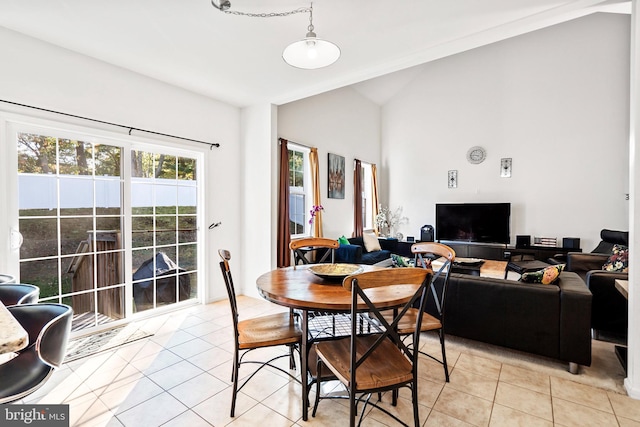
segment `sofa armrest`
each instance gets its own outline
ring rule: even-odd
[[[558,284],[560,291],[560,359],[570,362],[588,366],[591,364],[591,316],[592,294],[580,276],[573,272],[561,272]]]
[[[360,264],[362,260],[363,250],[363,246],[354,245],[350,244],[350,245],[341,244],[335,251],[335,261],[338,262],[347,263]]]
[[[382,250],[386,250],[392,253],[397,253],[398,240],[395,238],[379,238],[380,245]]]
[[[578,274],[584,278],[589,270],[600,270],[609,257],[608,255],[604,254],[589,253],[569,252],[567,255],[567,261],[566,270],[578,273]]]
[[[628,273],[616,272],[611,272],[600,270],[592,270],[587,273],[586,278],[586,283],[593,296],[591,320],[591,327],[600,332],[606,332],[613,335],[618,338],[625,338],[627,334],[628,312],[628,304],[627,300],[615,287],[615,279],[628,280]]]

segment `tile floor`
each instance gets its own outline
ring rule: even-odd
[[[44,387],[20,403],[70,403],[71,426],[147,427],[158,426],[306,426],[335,426],[348,424],[348,403],[343,400],[321,400],[317,416],[304,423],[301,418],[300,385],[276,370],[263,370],[239,393],[235,418],[229,417],[231,391],[230,384],[232,337],[230,312],[227,301],[204,305],[145,321],[144,328],[155,335],[119,348],[65,364]],[[446,384],[441,366],[425,358],[421,358],[419,394],[421,423],[427,426],[640,426],[640,402],[623,395],[471,354],[448,352],[451,373],[450,382]],[[250,317],[278,311],[279,307],[258,299],[239,297],[241,317]],[[401,390],[399,406],[391,408],[388,396],[382,397],[385,404],[411,425],[412,419],[408,390]],[[397,425],[382,412],[374,409],[367,412],[364,426]],[[425,346],[437,345],[437,340],[425,339]]]

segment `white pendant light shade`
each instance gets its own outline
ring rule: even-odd
[[[282,56],[286,63],[294,67],[305,69],[316,69],[328,66],[337,61],[340,56],[340,49],[334,43],[314,37],[308,35],[305,39],[292,43],[284,49]]]

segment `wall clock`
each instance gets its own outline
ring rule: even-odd
[[[469,149],[466,156],[468,161],[473,164],[478,164],[482,162],[486,159],[486,150],[482,147],[478,146],[474,146]]]

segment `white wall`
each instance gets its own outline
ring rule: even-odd
[[[589,251],[597,245],[601,228],[628,229],[628,192],[629,78],[629,15],[596,14],[422,65],[423,72],[382,108],[383,164],[383,200],[388,199],[392,206],[403,205],[411,223],[402,232],[417,235],[421,224],[434,224],[435,202],[512,202],[511,241],[518,234],[551,237],[580,237],[583,250]],[[485,163],[473,166],[465,160],[466,150],[475,145],[483,146],[488,154]],[[513,158],[512,178],[500,178],[500,160],[503,156]],[[447,189],[447,170],[458,170],[458,189]]]
[[[380,164],[380,107],[350,88],[343,88],[280,106],[278,110],[278,136],[285,139],[318,149],[322,203],[324,207],[323,216],[323,233],[325,237],[336,238],[343,235],[350,237],[353,230],[353,162],[355,158],[369,163]],[[345,157],[345,199],[329,199],[327,194],[328,152]]]
[[[222,220],[225,227],[205,232],[209,287],[205,293],[210,300],[224,297],[225,293],[217,263],[217,244],[233,243],[232,251],[241,247],[239,222],[228,218],[239,218],[240,197],[242,192],[239,168],[240,145],[239,141],[240,111],[235,107],[180,89],[37,40],[0,27],[0,55],[2,62],[0,69],[0,99],[39,107],[189,138],[221,143],[222,147],[211,151],[206,148],[205,160],[209,171],[205,178],[208,191],[205,200],[205,224]],[[90,123],[13,107],[0,102],[0,111],[12,111],[90,126],[95,126]],[[3,208],[0,212],[0,259],[5,259],[8,248],[7,212]],[[0,155],[6,162],[6,141],[3,134],[0,138]],[[0,190],[6,195],[6,176],[0,178]],[[102,127],[126,135],[126,131],[107,127]],[[11,266],[0,263],[0,269],[7,271]],[[185,142],[172,141],[167,143],[190,145]]]

